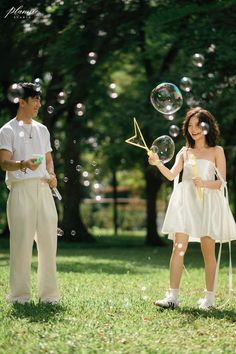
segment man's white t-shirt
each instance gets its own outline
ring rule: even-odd
[[[40,154],[45,156],[46,152],[51,152],[52,150],[50,142],[50,135],[47,127],[40,123],[32,119],[32,124],[23,124],[23,122],[18,120],[14,118],[3,126],[0,130],[0,149],[4,149],[10,151],[13,155],[12,160],[18,161],[32,159],[34,154]],[[44,157],[43,161],[35,171],[31,171],[29,168],[25,173],[20,170],[14,171],[6,171],[6,183],[9,188],[12,182],[16,181],[39,178],[46,178],[46,162]]]

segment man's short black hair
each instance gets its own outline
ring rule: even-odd
[[[19,86],[22,87],[23,91],[22,96],[21,98],[25,100],[26,100],[30,97],[35,98],[33,97],[39,96],[40,98],[41,94],[41,90],[39,85],[33,83],[29,83],[27,82],[25,83],[19,83]]]

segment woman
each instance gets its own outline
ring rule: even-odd
[[[214,305],[215,300],[216,270],[215,242],[227,242],[236,239],[236,225],[229,207],[227,199],[224,195],[224,189],[226,189],[226,162],[223,148],[216,145],[220,134],[217,122],[211,113],[197,106],[187,112],[183,125],[183,133],[186,139],[186,146],[181,149],[177,155],[175,163],[171,170],[164,166],[156,154],[152,153],[149,159],[149,163],[156,166],[165,177],[170,180],[175,180],[175,186],[167,210],[162,230],[164,234],[169,234],[169,238],[173,240],[173,250],[170,261],[170,288],[163,300],[156,300],[155,304],[163,308],[175,308],[179,306],[179,287],[183,268],[184,256],[189,242],[194,241],[200,242],[205,265],[205,276],[206,286],[205,297],[199,301],[199,309],[210,310]],[[178,183],[178,175],[183,170],[182,182]]]

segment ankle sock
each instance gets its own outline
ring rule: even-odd
[[[170,288],[169,291],[169,295],[170,293],[173,297],[173,298],[177,300],[179,296],[179,289],[178,288],[176,289]]]
[[[210,303],[214,304],[215,300],[215,295],[213,291],[209,291],[205,290],[205,297]]]

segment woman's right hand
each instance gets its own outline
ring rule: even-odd
[[[154,165],[155,166],[159,165],[160,161],[158,155],[155,153],[151,151],[150,150],[148,161],[150,165]]]

